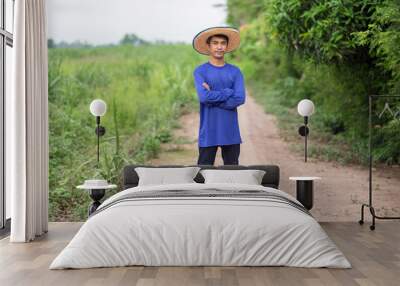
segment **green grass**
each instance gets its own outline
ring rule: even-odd
[[[197,107],[197,99],[193,84],[192,74],[195,66],[207,60],[193,51],[190,45],[155,45],[151,46],[121,46],[105,48],[61,49],[49,49],[49,56],[50,176],[50,220],[55,221],[66,220],[70,221],[85,220],[90,199],[86,193],[75,188],[86,179],[99,176],[121,186],[121,172],[124,165],[131,163],[143,163],[157,155],[161,144],[172,140],[172,130],[177,127],[177,120],[182,113]],[[101,123],[106,129],[106,134],[101,139],[101,150],[100,169],[97,169],[96,152],[95,118],[89,112],[90,101],[99,97],[106,101],[108,110],[105,116],[101,118]]]

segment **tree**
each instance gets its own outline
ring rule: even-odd
[[[53,39],[49,38],[47,41],[47,44],[49,49],[57,47],[56,46],[55,41]]]
[[[149,44],[148,42],[140,38],[136,35],[132,33],[133,34],[125,34],[123,38],[120,40],[120,44],[123,45],[132,45],[136,46]]]

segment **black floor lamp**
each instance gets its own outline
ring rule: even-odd
[[[307,138],[309,134],[309,129],[307,125],[308,123],[308,118],[313,114],[315,109],[314,105],[312,101],[308,99],[303,99],[298,103],[297,108],[299,114],[304,117],[304,125],[303,125],[299,127],[298,131],[301,136],[305,137],[305,146],[304,150],[305,154],[305,162],[307,162]]]
[[[97,171],[95,177],[96,179],[85,180],[85,184],[78,186],[78,188],[88,190],[89,194],[93,201],[89,208],[88,212],[89,216],[96,210],[101,203],[100,200],[104,197],[106,189],[113,187],[115,185],[109,185],[107,181],[99,178],[100,166],[99,160],[100,136],[103,136],[105,133],[105,128],[100,125],[100,117],[105,115],[107,107],[106,103],[100,99],[96,99],[91,102],[90,107],[90,111],[92,115],[96,117],[96,127],[95,132],[97,136]]]
[[[100,99],[96,99],[91,102],[90,107],[90,111],[92,115],[96,117],[96,122],[97,126],[96,127],[95,132],[97,136],[97,166],[99,169],[99,148],[100,136],[104,135],[106,131],[104,127],[100,125],[100,118],[102,115],[103,117],[106,112],[107,106],[105,102]]]

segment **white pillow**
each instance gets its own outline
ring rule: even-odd
[[[136,167],[135,170],[138,175],[139,179],[138,186],[155,185],[171,184],[190,183],[195,183],[194,179],[200,169],[199,167],[169,167],[164,168],[152,167]]]
[[[261,185],[262,179],[266,172],[262,170],[254,170],[250,169],[238,170],[226,170],[208,169],[199,171],[205,179],[205,183],[233,183],[242,184]]]

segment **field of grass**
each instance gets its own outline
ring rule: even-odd
[[[177,119],[184,112],[197,107],[197,99],[193,84],[192,74],[194,67],[207,59],[195,53],[190,45],[160,45],[138,46],[123,45],[113,47],[49,49],[49,86],[50,172],[49,177],[50,191],[50,221],[70,221],[85,220],[87,216],[87,207],[91,200],[86,192],[76,189],[76,186],[83,183],[85,179],[101,176],[113,183],[121,185],[121,170],[124,165],[130,163],[142,163],[156,155],[162,143],[171,140],[171,132],[177,123]],[[100,155],[100,168],[97,170],[97,139],[95,133],[95,118],[90,114],[89,107],[91,101],[97,97],[107,102],[107,112],[100,122],[106,129],[106,134],[101,138]]]

